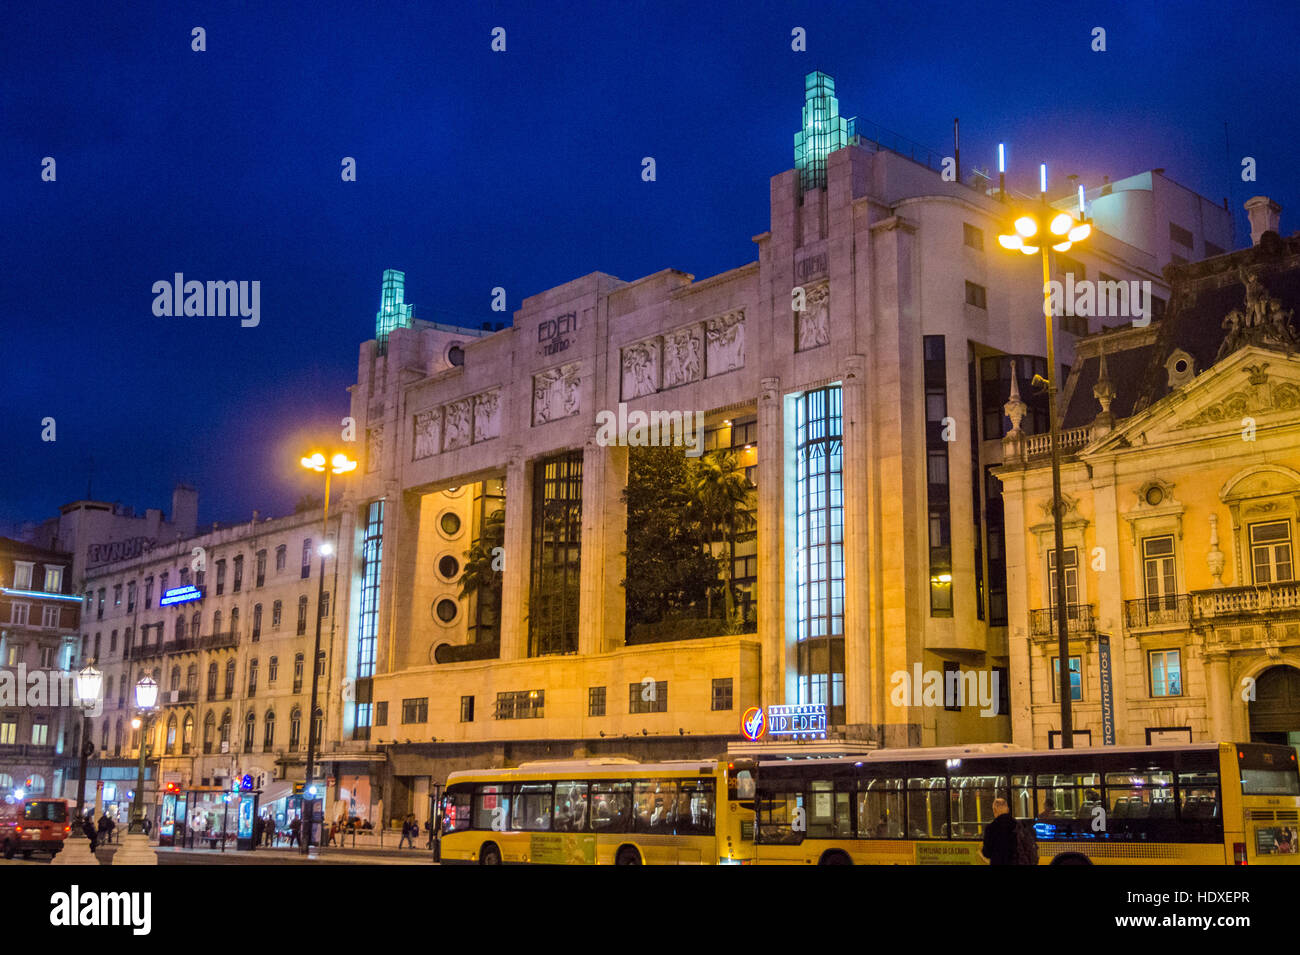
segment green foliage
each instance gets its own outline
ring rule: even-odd
[[[477,597],[477,618],[485,624],[495,624],[494,628],[499,638],[499,626],[503,579],[498,556],[504,544],[504,510],[497,510],[490,513],[484,522],[480,536],[465,554],[465,562],[459,582],[459,596],[464,599],[473,595]]]

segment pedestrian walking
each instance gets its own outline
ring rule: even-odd
[[[408,814],[402,826],[402,835],[398,845],[399,851],[408,841],[412,849],[415,849],[414,839],[418,832],[418,828],[413,814]]]
[[[289,828],[289,847],[300,845],[301,823],[301,818],[296,816],[290,823]]]
[[[93,854],[98,847],[97,832],[93,819],[93,813],[87,813],[82,820],[82,830],[88,839],[90,846],[90,850]]]
[[[111,840],[112,833],[115,827],[113,820],[108,815],[106,810],[99,820],[98,825],[98,840],[100,844],[108,844]]]

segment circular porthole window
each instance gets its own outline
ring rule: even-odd
[[[458,576],[460,569],[459,561],[453,556],[449,554],[441,557],[437,563],[437,572],[446,580],[453,580]]]
[[[464,366],[464,352],[463,347],[459,344],[453,344],[446,350],[446,357],[449,364],[453,366]]]
[[[443,535],[450,538],[457,536],[460,532],[462,524],[461,519],[457,514],[451,511],[448,511],[443,513],[439,519],[439,525]]]
[[[1146,490],[1145,499],[1148,505],[1156,506],[1162,503],[1164,499],[1164,492],[1162,488],[1157,485],[1153,485]]]
[[[450,624],[455,620],[458,614],[459,610],[458,604],[453,600],[449,598],[441,598],[434,603],[433,608],[434,619],[443,624]]]
[[[1186,359],[1180,359],[1174,364],[1175,371],[1179,374],[1185,374],[1188,368],[1188,363]]]

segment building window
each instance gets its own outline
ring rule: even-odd
[[[322,650],[317,653],[316,662],[316,676],[324,676],[326,671],[326,652]]]
[[[282,600],[277,600],[273,602],[272,615],[272,630],[279,630],[282,618]]]
[[[375,704],[375,709],[374,726],[387,726],[388,720],[388,701],[380,701]]]
[[[1290,521],[1276,521],[1250,525],[1249,535],[1255,584],[1286,582],[1294,580],[1291,543]]]
[[[1149,610],[1173,609],[1177,589],[1175,571],[1174,542],[1172,535],[1153,538],[1147,538],[1142,541],[1145,595],[1147,599]]]
[[[924,336],[923,341],[926,418],[927,477],[930,582],[929,591],[930,615],[936,617],[951,617],[953,613],[953,592],[951,542],[951,510],[949,478],[949,441],[944,438],[950,436],[947,402],[946,348],[944,336]]]
[[[275,731],[275,715],[273,711],[268,710],[264,719],[264,734],[263,749],[265,753],[273,750]]]
[[[252,752],[254,745],[256,717],[254,712],[250,710],[245,717],[244,748],[245,752]]]
[[[943,665],[944,685],[944,710],[949,711],[961,712],[961,669],[959,663],[944,661]]]
[[[32,584],[34,563],[15,561],[14,568],[13,589],[26,590],[32,589]]]
[[[1079,601],[1077,555],[1077,547],[1064,548],[1064,571],[1066,591],[1066,614],[1071,617],[1076,611]],[[1049,605],[1054,610],[1060,609],[1057,590],[1056,553],[1054,548],[1047,551],[1047,559],[1049,590]]]
[[[38,746],[44,746],[48,745],[49,733],[49,727],[47,723],[43,722],[34,722],[32,725],[32,733],[31,744]]]
[[[237,593],[241,591],[243,575],[243,570],[244,560],[243,555],[237,555],[233,560],[233,568],[232,593]]]
[[[299,599],[298,605],[297,626],[297,635],[304,635],[306,631],[307,621],[308,600],[307,596],[303,595]]]
[[[296,653],[294,659],[293,682],[293,692],[297,693],[301,691],[303,684],[305,661],[305,657],[303,653]]]
[[[277,546],[275,560],[275,569],[277,573],[285,569],[287,562],[287,546],[282,544]]]
[[[844,581],[842,461],[842,389],[837,385],[789,397],[794,406],[788,418],[792,432],[794,494],[793,533],[786,529],[793,551],[800,556],[794,574],[797,704],[826,704],[831,724],[844,722]]]
[[[657,681],[652,683],[647,681],[629,684],[629,714],[667,712],[668,688],[668,681]]]
[[[102,620],[103,618],[104,608],[106,596],[106,592],[105,588],[99,588],[97,600],[97,619]]]
[[[329,616],[330,594],[328,591],[322,591],[320,599],[320,616],[323,617]]]
[[[239,634],[239,607],[233,607],[230,612],[230,630],[232,634]]]
[[[133,580],[127,584],[127,612],[134,612],[136,604],[136,582]]]
[[[17,738],[17,721],[7,717],[4,721],[0,721],[0,745],[12,745],[16,744]]]
[[[980,251],[984,250],[983,234],[982,230],[968,223],[963,223],[963,237],[964,245],[973,249]]]
[[[57,648],[52,646],[40,646],[40,666],[43,668],[48,668],[52,669],[56,667]]]
[[[473,722],[474,718],[474,696],[469,695],[467,696],[462,696],[460,702],[460,723]]]
[[[358,613],[357,654],[356,677],[361,678],[372,677],[374,673],[382,557],[384,501],[373,501],[368,506],[361,550],[360,587],[360,604]]]
[[[278,674],[278,656],[273,656],[269,658],[268,671],[268,685],[273,684],[276,682]]]
[[[52,606],[44,606],[42,612],[42,627],[49,629],[57,629],[59,625],[59,608]],[[112,632],[116,635],[116,630]]]
[[[254,605],[252,628],[251,638],[252,642],[259,642],[262,625],[263,607],[261,603]]]
[[[1182,695],[1180,651],[1176,649],[1151,651],[1149,655],[1150,690],[1151,697],[1169,697]]]
[[[412,698],[402,700],[401,724],[422,724],[428,722],[428,698]]]
[[[190,571],[188,567],[181,567],[179,570],[179,585],[183,587],[190,585],[190,576],[189,578]]]
[[[968,280],[965,283],[965,298],[966,304],[972,306],[983,309],[987,309],[986,298],[986,288]]]
[[[216,595],[222,595],[225,589],[226,567],[226,560],[223,559],[216,562]]]
[[[588,696],[588,714],[592,717],[600,717],[606,715],[606,686],[589,687]]]
[[[529,656],[577,652],[579,591],[583,451],[575,451],[536,462],[534,474],[529,631]]]
[[[211,701],[215,699],[217,695],[217,688],[219,668],[216,662],[209,663],[207,674],[207,700]]]
[[[733,709],[733,678],[712,679],[712,701],[711,710],[716,711],[729,711]]]
[[[312,553],[312,539],[308,538],[303,541],[301,567],[301,579],[308,579],[310,576],[310,569]]]
[[[297,751],[300,745],[301,731],[301,710],[296,707],[291,712],[289,730],[289,738],[288,749],[291,751]]]
[[[1081,658],[1077,656],[1070,656],[1069,661],[1069,672],[1071,700],[1080,702],[1083,698],[1082,689]],[[1059,700],[1060,670],[1060,657],[1052,657],[1052,664],[1053,677],[1052,682],[1052,697],[1054,702]]]
[[[61,593],[63,586],[63,567],[45,566],[45,578],[44,591],[47,593]]]
[[[115,608],[120,608],[122,601],[123,584],[115,584],[113,590],[113,604]]]
[[[264,586],[266,570],[267,554],[267,550],[261,550],[256,552],[255,571],[255,587],[260,587]]]
[[[495,718],[500,720],[517,719],[544,718],[544,690],[533,690],[531,691],[517,691],[497,693]]]
[[[236,663],[233,658],[227,661],[226,667],[224,693],[224,699],[232,699],[236,673]]]
[[[255,695],[256,691],[259,663],[258,658],[252,658],[249,663],[248,678],[248,694],[250,697]]]
[[[24,602],[12,601],[10,605],[10,624],[24,626],[28,624],[30,607],[30,604]]]

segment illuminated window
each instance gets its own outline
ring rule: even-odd
[[[1290,528],[1290,521],[1277,521],[1250,525],[1249,533],[1255,584],[1286,582],[1294,580]]]
[[[1151,697],[1169,697],[1182,695],[1180,650],[1174,649],[1153,651],[1149,652],[1150,693]]]
[[[1069,661],[1069,675],[1072,701],[1079,701],[1083,699],[1082,689],[1081,658],[1077,656],[1070,656]],[[1060,657],[1052,657],[1052,695],[1053,701],[1059,701],[1060,669]]]
[[[575,451],[536,462],[534,473],[530,589],[529,656],[577,652],[581,541],[583,451]]]

